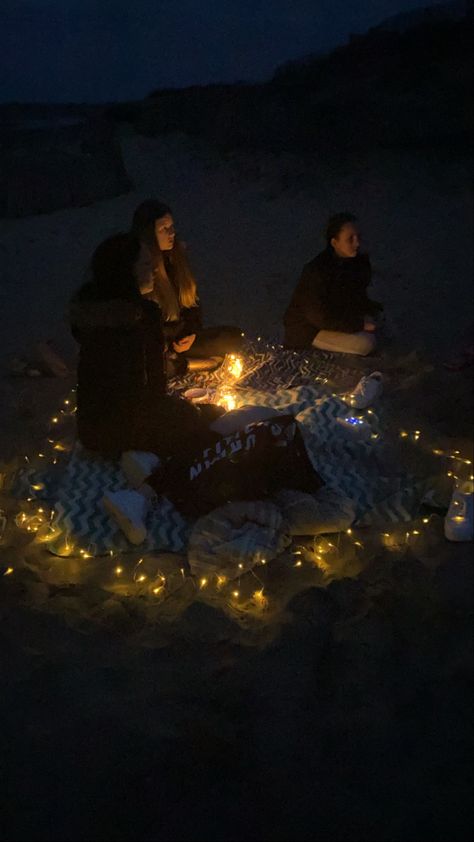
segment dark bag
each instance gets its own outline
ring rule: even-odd
[[[198,516],[233,500],[256,500],[268,497],[283,488],[288,488],[313,493],[324,484],[309,460],[301,434],[293,416],[279,414],[278,417],[247,425],[244,429],[219,439],[210,446],[187,458],[170,460],[164,467],[159,491],[170,499],[182,513],[192,516]]]

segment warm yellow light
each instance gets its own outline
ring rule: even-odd
[[[234,355],[230,355],[230,361],[228,367],[228,371],[231,375],[237,379],[241,376],[243,368],[243,363],[241,358]]]
[[[54,416],[51,420],[54,424],[58,423],[59,420],[58,417]]]
[[[294,566],[297,567],[301,567],[302,565],[302,561],[300,560],[298,560],[295,564]]]
[[[258,607],[263,608],[267,606],[268,600],[264,594],[263,588],[254,592],[251,599],[255,602]]]
[[[204,577],[200,579],[199,585],[201,589],[205,588],[208,582],[207,578]]]
[[[422,522],[425,524],[429,523],[429,519],[427,516],[425,519],[424,517]]]
[[[222,588],[225,585],[227,581],[227,577],[226,577],[222,575],[217,575],[217,581],[216,585],[218,589]]]
[[[137,582],[142,582],[146,579],[146,575],[142,574],[137,578]]]
[[[119,566],[117,566],[114,571],[117,576],[119,576],[122,574],[123,570],[123,568]]]
[[[236,405],[236,399],[234,395],[230,394],[225,394],[220,397],[218,403],[228,411],[235,409]]]
[[[13,567],[7,567],[3,575],[5,576],[10,575],[13,573],[14,569]]]
[[[239,596],[239,592],[240,591],[236,590],[232,592],[232,596],[237,599]]]

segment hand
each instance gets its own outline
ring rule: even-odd
[[[371,332],[375,332],[376,328],[376,324],[369,318],[371,317],[365,317],[364,324],[364,331]]]
[[[195,340],[197,334],[192,334],[182,338],[178,341],[171,343],[173,344],[173,348],[177,353],[181,353],[187,351],[191,347]]]

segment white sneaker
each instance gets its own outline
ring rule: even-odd
[[[132,488],[137,488],[160,466],[160,459],[156,454],[144,451],[136,451],[132,450],[122,453],[120,462],[121,468],[127,480]]]
[[[145,523],[145,519],[150,507],[149,501],[142,495],[135,491],[129,490],[121,490],[116,492],[109,492],[104,495],[102,502],[105,509],[108,513],[116,522],[121,530],[130,542],[135,545],[141,544],[145,539],[147,535],[147,531]]]
[[[465,481],[454,489],[449,508],[444,521],[444,530],[445,536],[448,540],[460,542],[470,541],[474,540],[474,481]]]
[[[352,407],[359,409],[364,409],[372,404],[375,399],[380,396],[383,390],[383,376],[381,372],[376,371],[367,376],[363,376],[352,392],[346,396],[346,402]]]

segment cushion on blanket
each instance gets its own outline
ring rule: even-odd
[[[269,561],[285,549],[291,542],[283,516],[277,507],[269,501],[240,501],[228,503],[196,521],[190,536],[188,550],[188,559],[192,573],[199,578],[220,575],[232,580],[251,570],[256,564]]]
[[[290,535],[313,535],[335,533],[347,530],[354,522],[356,511],[353,501],[343,494],[334,489],[324,486],[315,495],[293,490],[283,490],[274,495],[274,501],[283,513]]]

